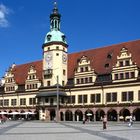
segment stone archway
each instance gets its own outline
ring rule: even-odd
[[[119,117],[120,116],[122,116],[124,121],[128,120],[127,119],[127,116],[130,116],[131,115],[129,110],[125,108],[121,110],[120,111]]]
[[[82,111],[78,109],[78,110],[75,111],[75,121],[83,121],[83,115]]]
[[[107,117],[108,121],[117,121],[117,111],[114,109],[110,109],[107,113]]]
[[[105,113],[102,109],[98,109],[96,112],[96,121],[101,121],[105,114]]]
[[[72,111],[68,110],[65,112],[65,121],[73,121],[73,116]]]
[[[133,118],[134,116],[136,121],[140,121],[140,108],[138,108],[134,110],[133,113]]]
[[[85,119],[91,121],[95,120],[94,119],[94,115],[92,110],[89,109],[85,111]]]

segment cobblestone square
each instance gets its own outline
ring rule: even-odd
[[[102,129],[102,122],[89,122],[85,124],[82,124],[82,122],[58,122],[60,123],[50,122],[50,123],[38,121],[7,121],[6,123],[2,124],[0,124],[0,139],[7,140],[44,140],[48,139],[53,140],[92,140],[119,140],[138,140],[140,136],[140,124],[135,122],[132,127],[128,127],[128,123],[127,123],[119,122],[121,123],[113,122],[109,122],[107,125],[107,129],[105,130]]]

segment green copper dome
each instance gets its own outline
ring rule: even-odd
[[[66,38],[64,34],[61,32],[60,31],[60,20],[61,16],[58,11],[58,9],[55,1],[54,6],[54,8],[51,14],[50,15],[50,32],[49,32],[46,34],[44,44],[52,42],[61,42],[67,44],[66,42]]]
[[[65,35],[61,32],[58,30],[53,30],[49,32],[46,34],[46,35],[44,43],[45,43],[56,42],[54,41],[58,42],[62,42],[66,44],[67,44]]]

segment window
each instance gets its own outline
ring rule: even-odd
[[[101,100],[101,94],[96,94],[96,101],[98,104]]]
[[[109,67],[109,63],[106,63],[104,67],[107,68]]]
[[[87,95],[83,95],[83,103],[87,103]]]
[[[129,60],[126,60],[125,62],[125,66],[129,66],[130,64]]]
[[[62,37],[62,41],[65,42],[65,38],[66,38],[64,34]]]
[[[21,98],[20,101],[20,105],[26,105],[26,98]]]
[[[124,74],[122,73],[120,73],[120,79],[124,79]]]
[[[106,102],[116,102],[117,100],[117,92],[114,92],[110,93],[106,93]]]
[[[115,80],[118,80],[118,74],[115,74]]]
[[[131,78],[135,78],[135,73],[133,72],[131,72]]]
[[[133,101],[133,91],[129,91],[128,94],[128,101]]]
[[[56,53],[56,56],[59,56],[59,53]]]
[[[119,64],[120,67],[123,67],[123,61],[120,61]]]
[[[9,99],[4,99],[4,106],[9,106]]]
[[[0,106],[3,106],[3,100],[0,100]]]
[[[36,102],[35,98],[29,98],[29,105],[35,105],[36,103]]]
[[[72,104],[70,103],[74,104],[75,102],[75,95],[71,95],[73,96],[68,96],[68,100],[67,103]]]
[[[75,96],[73,95],[71,96],[72,100],[73,105],[75,102]]]
[[[95,94],[91,94],[90,101],[91,103],[95,103]]]
[[[112,54],[109,53],[107,56],[108,59],[111,59],[112,58]]]
[[[63,74],[65,77],[66,73],[66,70],[63,69]]]
[[[85,71],[88,71],[88,67],[85,67]]]
[[[111,102],[111,93],[106,93],[106,102]]]
[[[50,81],[47,81],[47,86],[50,86]]]
[[[16,106],[17,102],[17,99],[11,99],[11,106]]]
[[[84,67],[80,68],[80,72],[83,72],[84,71],[83,68]]]
[[[56,46],[56,49],[59,50],[59,46]]]
[[[64,80],[63,82],[62,80],[62,86],[66,85],[65,84]]]
[[[78,85],[80,83],[79,80],[80,79],[76,79]]]
[[[140,102],[140,89],[138,92],[138,99]]]
[[[90,98],[90,102],[93,103],[97,102],[96,103],[102,102],[101,101],[101,94],[97,93],[98,94],[91,94]]]
[[[78,95],[78,103],[82,103],[82,95]]]
[[[129,79],[129,73],[127,73],[129,72],[125,73],[125,78],[128,79]]]
[[[122,101],[133,101],[133,91],[129,91],[127,92],[122,92]]]
[[[85,83],[88,83],[88,78],[85,78]]]
[[[127,92],[122,92],[122,101],[127,101]]]
[[[51,35],[48,35],[47,37],[47,41],[50,41],[51,37]]]
[[[92,83],[92,77],[89,77],[89,82]]]
[[[117,92],[113,92],[115,93],[112,93],[112,102],[116,102],[117,100]]]
[[[48,103],[49,101],[49,99],[47,98],[45,98],[45,103]]]
[[[85,83],[84,82],[84,79],[82,77],[81,79],[81,84]]]

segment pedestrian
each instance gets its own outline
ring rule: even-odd
[[[103,118],[103,129],[107,129],[107,119],[105,115]]]
[[[133,123],[133,119],[131,115],[129,121],[129,122],[128,126],[129,124],[129,127],[132,127]]]

